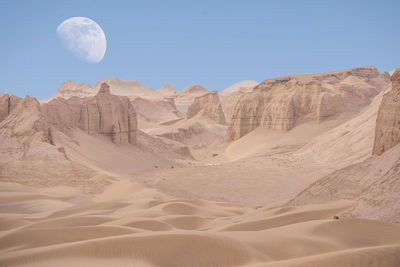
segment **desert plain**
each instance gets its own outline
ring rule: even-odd
[[[32,96],[20,97],[0,93],[0,266],[141,266],[145,267],[234,266],[247,267],[298,266],[399,267],[400,261],[400,69],[383,73],[369,66],[324,73],[286,76],[258,82],[249,80],[240,82],[220,92],[207,90],[198,84],[179,92],[169,83],[156,90],[136,82],[107,78],[97,82],[95,86],[69,81],[63,83],[51,98],[38,100]]]

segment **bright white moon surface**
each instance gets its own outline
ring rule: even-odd
[[[78,58],[87,62],[96,63],[100,62],[103,58],[105,54],[107,44],[105,35],[101,27],[94,21],[85,17],[73,17],[62,22],[57,28],[57,35],[62,42],[69,51]]]

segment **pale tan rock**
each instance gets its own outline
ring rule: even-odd
[[[175,101],[178,111],[184,114],[186,113],[188,108],[193,102],[196,97],[203,95],[209,92],[209,91],[199,85],[194,85],[186,88],[175,96]]]
[[[93,87],[96,93],[104,82],[110,86],[110,91],[113,95],[124,96],[136,96],[146,98],[158,98],[160,97],[155,89],[151,87],[148,87],[135,80],[121,80],[115,77],[111,78],[106,78],[96,82],[96,83]]]
[[[182,94],[204,94],[208,92],[205,88],[200,85],[191,85],[193,86],[189,86],[184,89],[181,93]]]
[[[97,95],[89,98],[71,98],[67,100],[59,98],[51,101],[43,106],[43,111],[48,122],[61,130],[65,130],[74,127],[78,127],[90,134],[99,134],[109,136],[115,144],[136,143],[137,125],[136,113],[128,98],[111,95],[109,86],[104,82],[101,86]]]
[[[173,95],[174,88],[166,84],[162,90],[156,90],[150,87],[146,87],[137,81],[132,80],[132,81],[121,80],[115,77],[113,78],[107,78],[97,81],[93,87],[87,84],[81,83],[77,83],[69,80],[63,83],[59,88],[57,93],[49,98],[41,100],[41,103],[46,103],[57,98],[61,98],[68,99],[72,97],[82,97],[80,98],[95,96],[99,90],[101,86],[101,84],[106,83],[110,86],[110,90],[113,95],[124,96],[135,96],[150,99],[158,99],[167,96]]]
[[[59,96],[67,99],[71,97],[71,96],[82,97],[87,97],[92,95],[96,93],[95,92],[91,86],[87,84],[81,83],[77,83],[69,80],[60,85],[58,91],[60,95]]]
[[[376,121],[375,138],[374,143],[373,154],[380,155],[386,151],[400,143],[400,69],[398,69],[391,75],[391,81],[392,89],[387,93],[383,96],[382,102],[379,109],[378,116]]]
[[[251,92],[251,91],[258,83],[257,81],[249,80],[245,80],[234,84],[223,90],[222,95],[227,96],[228,96],[236,92],[242,92],[246,93],[247,92]]]
[[[196,116],[203,117],[210,119],[216,122],[221,124],[225,124],[225,118],[220,101],[219,102],[218,91],[213,91],[208,93],[201,96],[195,98],[192,104],[190,105],[186,114],[186,118],[189,119]]]
[[[147,131],[153,128],[157,128],[162,124],[167,122],[174,121],[180,119],[184,117],[177,109],[175,103],[174,97],[165,97],[162,99],[147,99],[139,97],[131,97],[131,103],[135,109],[136,113],[137,113],[138,127],[141,130]]]
[[[232,93],[231,93],[228,95],[223,95],[225,94],[220,95],[221,102],[226,121],[227,121],[228,125],[231,121],[232,115],[235,109],[235,107],[237,103],[241,96],[245,94],[243,91],[236,91]]]
[[[175,88],[171,85],[167,83],[157,90],[157,92],[160,96],[169,97],[177,94],[178,93]]]
[[[387,83],[388,79],[388,75],[380,75],[378,71],[373,67],[362,67],[348,70],[317,74],[287,76],[275,79],[265,80],[253,89],[253,91],[240,97],[234,109],[230,126],[226,134],[225,139],[227,141],[235,140],[245,135],[258,127],[287,131],[291,129],[302,119],[306,117],[321,121],[329,117],[345,112],[358,112],[360,108],[370,103],[371,99],[378,94]]]
[[[9,96],[8,94],[0,94],[0,122],[4,120],[12,111],[20,102],[22,99],[18,97],[13,95]]]

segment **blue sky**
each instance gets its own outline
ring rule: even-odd
[[[92,84],[105,77],[118,77],[125,80],[137,80],[147,86],[158,88],[168,82],[181,91],[188,85],[200,84],[210,90],[221,90],[236,82],[243,80],[262,80],[284,75],[322,72],[366,65],[376,66],[381,72],[392,70],[400,65],[400,1],[360,1],[310,1],[259,1],[255,0],[241,1],[234,0],[220,1],[97,1],[93,0],[67,1],[37,1],[0,0],[0,92],[24,96],[28,94],[40,99],[54,94],[62,82],[70,80]],[[103,29],[107,39],[107,50],[103,60],[96,64],[79,61],[64,48],[57,37],[56,28],[63,21],[76,15],[94,19]]]

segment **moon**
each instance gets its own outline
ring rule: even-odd
[[[94,21],[85,17],[73,17],[66,20],[57,26],[57,35],[66,48],[75,56],[81,60],[92,63],[97,63],[101,61],[105,55],[107,44],[106,38],[103,29]]]

